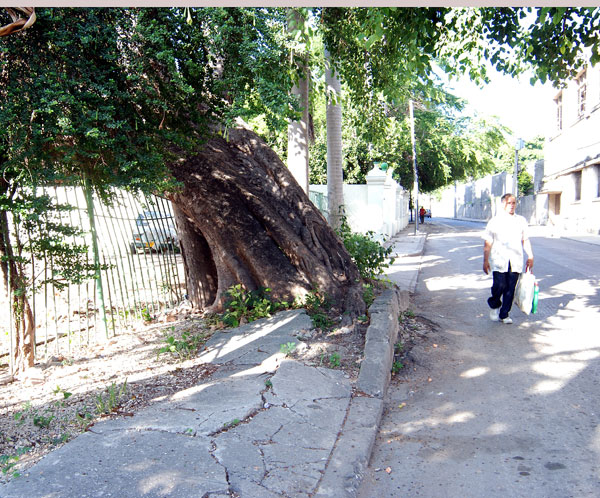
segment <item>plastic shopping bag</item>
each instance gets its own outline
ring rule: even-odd
[[[522,273],[521,272],[515,291],[514,301],[517,305],[525,314],[529,315],[532,310],[532,306],[534,295],[535,282],[536,280],[534,275],[529,271]]]

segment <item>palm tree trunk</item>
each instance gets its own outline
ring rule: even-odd
[[[309,76],[308,67],[305,54],[294,54],[300,75],[297,82],[293,85],[291,93],[297,98],[301,111],[301,116],[299,120],[290,122],[288,126],[288,148],[287,165],[296,180],[305,193],[308,193],[309,181]],[[291,29],[296,29],[306,21],[297,9],[290,9],[288,15],[289,19],[288,24]]]
[[[333,62],[327,49],[325,53],[328,64],[326,71],[327,97],[327,110],[326,114],[327,126],[327,173],[329,222],[333,229],[337,230],[341,225],[343,214],[343,177],[342,154],[342,119],[341,96],[341,84],[334,71]]]

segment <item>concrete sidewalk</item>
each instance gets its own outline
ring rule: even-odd
[[[0,487],[0,498],[132,497],[227,497],[258,498],[355,496],[370,456],[382,414],[384,396],[388,386],[398,328],[398,314],[408,306],[408,293],[414,291],[426,234],[414,234],[412,225],[390,241],[398,258],[386,275],[399,287],[385,292],[371,305],[364,357],[356,384],[351,383],[343,371],[305,365],[286,358],[280,351],[281,344],[298,341],[298,336],[311,327],[311,320],[303,310],[292,310],[231,330],[218,332],[209,340],[202,355],[206,361],[219,367],[209,381],[180,392],[130,417],[99,422],[93,428],[48,455],[18,478]]]

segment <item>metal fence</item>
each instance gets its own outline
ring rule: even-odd
[[[150,319],[180,303],[186,295],[183,264],[179,249],[171,203],[163,198],[152,196],[135,196],[120,190],[115,190],[110,204],[101,201],[89,190],[79,187],[50,187],[37,190],[36,195],[48,195],[58,204],[69,204],[73,209],[60,213],[58,222],[80,228],[83,233],[72,236],[72,243],[87,245],[87,260],[97,271],[81,283],[58,286],[51,283],[37,284],[45,281],[54,270],[52,257],[30,258],[27,268],[29,277],[27,293],[36,322],[36,356],[46,358],[51,355],[69,355],[74,344],[85,344],[106,339],[145,320]],[[0,310],[7,319],[0,321],[0,366],[7,361],[14,345],[11,296],[0,296]]]
[[[318,192],[309,190],[309,197],[312,202],[316,206],[326,219],[328,219],[328,198],[325,194]]]

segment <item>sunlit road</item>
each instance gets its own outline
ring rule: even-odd
[[[482,224],[435,220],[424,227],[429,232],[414,302],[414,312],[438,325],[419,346],[414,348],[403,379],[391,385],[379,436],[359,497],[529,497],[600,497],[600,246],[564,239],[532,237],[535,259],[534,272],[540,283],[540,313],[527,316],[514,306],[511,315],[515,324],[507,325],[490,321],[486,302],[492,278],[482,273]]]

